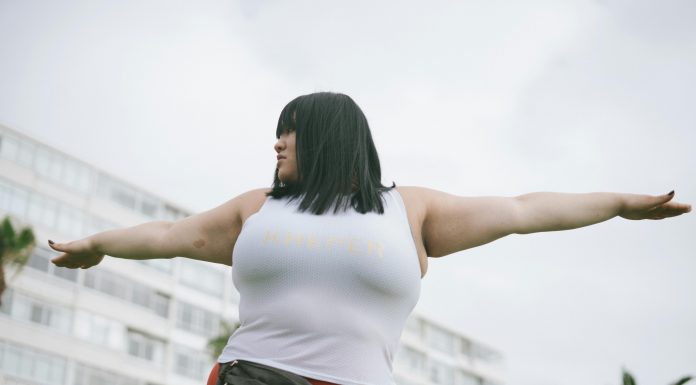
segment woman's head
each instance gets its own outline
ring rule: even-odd
[[[277,198],[289,196],[293,199],[301,199],[299,209],[321,214],[332,208],[337,211],[351,206],[360,212],[384,212],[380,192],[386,188],[381,183],[381,170],[378,155],[372,139],[367,120],[358,105],[347,95],[336,93],[322,92],[301,96],[291,101],[281,112],[276,132],[277,141],[275,148],[279,155],[287,158],[279,160],[274,179],[273,189],[269,195]]]

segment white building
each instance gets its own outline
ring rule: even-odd
[[[58,241],[73,240],[106,229],[132,225],[152,220],[176,220],[192,213],[27,136],[0,125],[0,216],[11,215],[17,223],[31,225],[37,238],[37,246],[27,266],[16,276],[11,268],[6,273],[10,288],[3,296],[0,311],[0,384],[53,385],[199,385],[204,383],[214,362],[206,348],[209,338],[218,334],[221,320],[232,322],[238,319],[238,294],[232,285],[229,267],[184,259],[138,261],[107,258],[98,266],[87,270],[58,268],[48,261],[57,254],[46,247],[47,238]],[[495,351],[415,314],[410,318],[402,340],[403,345],[395,361],[395,375],[400,385],[416,384],[479,385],[500,384],[500,356]]]
[[[400,349],[395,359],[394,366],[395,381],[400,385],[501,385],[503,381],[503,363],[501,354],[492,348],[471,339],[452,329],[446,327],[432,320],[415,313],[409,317],[402,336]]]

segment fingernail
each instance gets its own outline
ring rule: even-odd
[[[674,195],[675,191],[673,189],[671,192],[666,195]]]
[[[51,246],[52,245],[55,243],[53,241],[49,239],[48,242]]]

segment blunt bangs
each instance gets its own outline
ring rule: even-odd
[[[335,213],[352,208],[361,213],[376,212],[380,214],[384,212],[382,193],[394,187],[385,187],[381,182],[381,169],[378,156],[366,117],[356,103],[348,95],[326,92],[321,92],[301,96],[293,100],[284,107],[280,115],[276,132],[277,139],[285,131],[296,133],[296,155],[298,171],[298,182],[291,184],[284,184],[279,181],[277,168],[274,176],[273,189],[267,194],[275,199],[287,197],[290,201],[300,199],[299,209],[319,215],[331,210]]]
[[[285,106],[281,112],[278,122],[276,133],[276,138],[279,138],[286,129],[289,133],[290,132],[296,131],[295,110],[297,102],[297,98]]]

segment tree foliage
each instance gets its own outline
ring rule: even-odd
[[[9,216],[5,217],[0,226],[0,304],[1,302],[1,297],[7,286],[5,275],[5,266],[14,265],[18,267],[16,274],[19,273],[28,260],[35,246],[35,237],[31,227],[24,227],[17,233]]]
[[[237,322],[233,323],[229,323],[225,321],[221,321],[220,328],[220,334],[210,339],[207,346],[212,357],[216,359],[219,357],[227,343],[230,336],[241,324]]]
[[[623,369],[622,374],[623,385],[636,385],[636,382],[633,376],[625,369]],[[690,381],[693,377],[691,376],[686,376],[670,384],[671,385],[681,385],[685,384]]]

